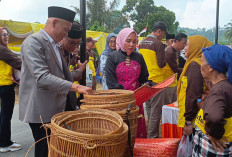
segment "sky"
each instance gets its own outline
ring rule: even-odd
[[[176,19],[179,23],[179,27],[186,27],[194,29],[199,28],[204,28],[209,29],[215,27],[216,21],[216,0],[154,0],[156,6],[163,6],[169,10],[174,12],[176,16]],[[79,8],[80,4],[80,0],[1,0],[0,5],[0,20],[9,20],[25,22],[39,22],[45,24],[47,17],[47,10],[48,6],[59,6],[67,8],[73,10],[72,6],[76,6]],[[232,11],[231,7],[232,3],[232,0],[220,0],[220,5],[219,26],[223,28],[225,24],[229,23],[232,19]],[[120,9],[126,4],[126,0],[121,0],[120,5],[119,3],[118,9]],[[79,18],[77,15],[76,17],[78,20]]]

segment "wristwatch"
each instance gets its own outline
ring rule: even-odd
[[[192,125],[192,122],[188,123],[185,121],[185,125],[187,126]]]

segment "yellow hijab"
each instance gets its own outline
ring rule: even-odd
[[[197,35],[193,36],[190,36],[189,38],[189,42],[188,57],[182,72],[178,81],[177,92],[177,99],[180,92],[181,86],[181,80],[182,78],[185,74],[188,68],[189,64],[193,62],[194,61],[201,65],[202,48],[205,48],[210,46],[213,45],[208,39],[203,36]]]

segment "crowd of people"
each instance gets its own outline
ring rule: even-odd
[[[35,142],[46,136],[46,130],[42,127],[41,116],[44,123],[49,123],[53,115],[60,112],[79,109],[80,105],[78,100],[79,94],[92,94],[96,87],[96,69],[99,68],[103,79],[102,83],[103,89],[116,89],[135,90],[147,82],[151,86],[160,83],[174,74],[177,74],[174,83],[158,94],[153,97],[145,103],[148,120],[148,136],[144,119],[139,121],[138,138],[159,138],[159,133],[160,121],[163,105],[172,103],[177,101],[179,108],[179,115],[178,126],[183,128],[183,135],[193,137],[193,149],[192,156],[232,156],[232,96],[231,92],[232,88],[232,50],[226,46],[220,45],[214,45],[205,37],[199,35],[189,36],[181,32],[176,35],[167,33],[168,27],[163,21],[156,22],[152,28],[152,32],[140,42],[138,53],[136,47],[138,43],[138,36],[135,30],[128,28],[122,29],[118,34],[110,33],[107,37],[105,49],[101,54],[99,59],[95,59],[96,56],[93,50],[94,46],[97,41],[90,37],[86,38],[86,61],[82,64],[79,57],[80,53],[79,47],[82,43],[82,27],[79,23],[74,22],[75,12],[65,8],[59,7],[48,7],[48,18],[45,27],[35,34],[33,34],[26,38],[21,47],[21,58],[18,58],[7,46],[9,39],[9,35],[6,28],[0,26],[0,92],[1,102],[0,125],[0,152],[15,151],[23,147],[11,140],[11,121],[15,100],[14,88],[17,82],[14,78],[14,69],[21,70],[19,90],[19,119],[30,126]],[[48,156],[48,148],[46,140],[35,144],[35,157],[44,157]],[[92,83],[89,87],[85,86],[79,84],[85,69],[92,71],[91,77]],[[142,104],[139,112],[144,115],[144,109]],[[166,45],[163,44],[162,39],[166,37],[167,41]],[[181,55],[183,59],[183,65],[179,66]]]

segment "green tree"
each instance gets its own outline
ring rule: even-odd
[[[230,22],[226,25],[225,26],[225,34],[224,34],[227,39],[228,39],[231,45],[232,41],[232,19],[231,22]]]
[[[149,34],[155,22],[160,21],[162,21],[166,23],[168,27],[168,31],[171,33],[177,33],[177,29],[179,24],[176,20],[175,13],[166,9],[166,8],[162,6],[158,7],[154,5],[154,0],[127,0],[126,3],[127,4],[123,7],[122,12],[129,17],[129,19],[135,23],[134,25],[134,29],[138,32],[139,32],[144,28],[147,26],[148,28]]]
[[[106,0],[88,0],[87,3],[87,12],[88,10],[87,16],[88,14],[87,19],[87,23],[88,21],[90,25],[93,25],[95,21],[98,21],[101,26],[104,26],[105,16],[108,11],[106,7]],[[117,5],[117,3],[114,4]],[[113,0],[115,1],[117,0]]]
[[[106,31],[109,32],[113,32],[117,34],[118,34],[121,29],[125,27],[130,27],[130,25],[126,17],[123,16],[121,11],[115,10],[117,11],[114,11],[110,12],[108,16],[107,15],[105,23]]]
[[[94,21],[93,25],[90,25],[92,26],[88,29],[91,30],[98,31],[105,32],[105,27],[100,25],[99,22],[100,21],[95,20],[97,21]]]
[[[180,31],[184,31],[188,36],[199,35],[205,36],[208,39],[213,43],[215,42],[215,27],[210,29],[202,28],[193,29],[187,28],[183,28],[179,27],[178,29],[179,33]],[[218,43],[224,45],[228,45],[229,42],[228,41],[224,35],[226,30],[224,29],[226,28],[220,28],[219,26],[218,35]]]
[[[117,30],[123,26],[130,24],[126,21],[128,21],[126,17],[122,15],[121,11],[116,10],[117,5],[118,7],[119,1],[120,0],[113,0],[109,1],[103,0],[87,0],[87,7],[86,22],[86,26],[88,30],[101,31],[109,32],[113,32]],[[74,6],[72,6],[76,11],[79,15],[80,12],[80,9]]]

